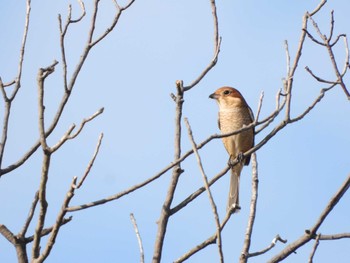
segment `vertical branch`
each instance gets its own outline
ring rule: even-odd
[[[2,164],[4,151],[7,140],[7,136],[12,102],[21,86],[21,80],[23,65],[25,50],[26,42],[28,33],[30,17],[31,9],[31,0],[26,0],[26,12],[24,30],[20,51],[18,67],[18,71],[16,79],[8,85],[4,85],[0,77],[0,87],[3,97],[5,106],[4,113],[3,126],[1,139],[0,144],[0,170],[2,166]],[[16,84],[12,94],[8,97],[5,90],[5,86],[10,86],[14,84]],[[1,171],[0,174],[1,177]]]
[[[141,238],[138,228],[136,220],[132,212],[130,215],[130,218],[132,222],[136,235],[138,242],[140,253],[140,263],[144,263],[144,251]]]
[[[34,199],[31,207],[26,221],[22,229],[18,235],[19,238],[24,238],[29,226],[32,219],[34,215],[35,209],[37,205],[39,198],[39,192],[37,191],[34,197]]]
[[[248,258],[250,246],[251,244],[251,238],[253,230],[253,226],[255,221],[257,203],[258,193],[258,182],[259,184],[258,175],[258,165],[256,156],[256,152],[251,155],[252,157],[252,194],[251,198],[250,211],[247,228],[245,236],[244,243],[242,251],[240,258],[240,263],[246,263]]]
[[[9,100],[6,94],[6,92],[4,88],[4,83],[3,85],[1,78],[0,81],[0,89],[1,89],[4,101],[4,115],[2,127],[2,133],[0,145],[0,169],[2,166],[2,164],[5,147],[7,141],[7,137],[9,124],[9,120],[11,108],[11,100]],[[0,175],[1,177],[1,172]]]
[[[296,55],[293,65],[289,70],[286,81],[286,87],[285,85],[286,91],[285,89],[286,95],[286,110],[285,121],[289,121],[290,117],[291,107],[292,92],[293,82],[293,78],[296,70],[298,66],[299,61],[301,57],[303,46],[305,41],[307,24],[307,20],[308,14],[304,14],[303,19],[302,32],[299,41],[299,43]],[[288,57],[287,55],[287,59],[288,61]]]
[[[214,200],[209,186],[208,179],[204,171],[204,170],[199,153],[198,154],[197,146],[194,140],[191,128],[189,122],[187,118],[185,118],[185,122],[188,130],[188,134],[192,145],[193,150],[197,160],[203,179],[205,188],[208,194],[209,200],[212,207],[215,222],[217,229],[217,234],[216,232],[217,239],[217,243],[220,261],[222,263],[224,262],[224,257],[222,249],[222,245],[221,230],[219,215],[218,214],[216,205]]]
[[[211,9],[212,11],[212,15],[214,27],[214,52],[213,57],[209,64],[195,80],[189,85],[185,87],[184,86],[184,91],[187,91],[191,89],[199,83],[206,75],[216,64],[217,62],[221,44],[221,39],[219,36],[219,32],[218,21],[216,5],[215,0],[210,0]]]
[[[19,61],[17,78],[16,79],[16,85],[14,90],[12,94],[9,99],[12,100],[13,100],[17,93],[20,88],[21,84],[21,80],[23,65],[25,50],[28,32],[29,26],[30,17],[31,7],[31,0],[27,0],[26,5],[26,16],[25,21],[24,32],[22,40],[22,44],[21,44]]]
[[[161,260],[163,245],[169,218],[171,216],[170,209],[173,199],[178,180],[180,176],[183,171],[179,162],[173,169],[172,178],[170,184],[165,201],[163,205],[160,217],[158,221],[158,227],[153,257],[153,263],[159,263]],[[176,81],[177,92],[177,96],[173,95],[176,105],[175,119],[175,123],[174,160],[180,159],[181,154],[181,127],[182,109],[184,100],[183,97],[184,93],[183,88],[183,81]]]
[[[43,160],[42,165],[41,178],[39,188],[39,199],[40,209],[39,216],[37,224],[35,231],[32,250],[32,260],[37,259],[40,253],[40,248],[41,234],[44,227],[48,204],[46,198],[46,187],[47,183],[51,157],[52,151],[48,146],[46,140],[45,127],[44,118],[45,120],[44,112],[45,108],[44,103],[44,82],[47,76],[53,73],[56,66],[58,62],[54,61],[51,65],[46,68],[40,68],[38,74],[37,78],[38,92],[38,118],[39,122],[38,124],[39,128],[40,140],[41,147],[43,151]]]
[[[47,210],[48,204],[46,198],[46,187],[48,179],[48,175],[51,157],[51,154],[47,151],[44,155],[42,164],[41,179],[39,189],[39,199],[40,209],[39,216],[36,228],[35,230],[33,243],[32,250],[32,260],[34,260],[38,258],[40,253],[40,248],[41,234],[44,227]]]
[[[68,206],[71,199],[73,198],[75,189],[76,189],[76,185],[77,177],[74,177],[64,200],[60,211],[58,215],[55,223],[51,231],[51,234],[47,242],[46,246],[44,250],[40,256],[36,258],[33,258],[32,263],[41,263],[47,258],[51,251],[54,245],[59,231],[61,226],[63,225],[65,220],[64,217],[67,213],[66,209]],[[34,240],[35,242],[35,238],[34,236]]]
[[[313,263],[313,259],[316,251],[319,244],[319,241],[321,234],[319,234],[316,236],[315,243],[311,252],[310,255],[308,262],[309,263]]]

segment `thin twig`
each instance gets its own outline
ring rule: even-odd
[[[15,97],[17,93],[21,86],[21,80],[23,68],[23,64],[25,52],[26,45],[29,28],[30,17],[31,11],[31,0],[27,0],[26,5],[26,14],[24,30],[21,47],[20,50],[20,54],[18,67],[18,71],[16,79],[16,84],[15,88],[12,93],[10,97],[9,95],[9,100],[11,100],[12,101]]]
[[[55,224],[54,224],[50,235],[46,244],[46,246],[41,255],[33,260],[32,263],[41,263],[45,261],[45,260],[49,255],[54,245],[59,231],[61,227],[64,220],[64,216],[67,214],[66,209],[74,195],[75,187],[77,179],[77,177],[74,177],[71,183],[70,187],[62,204],[61,210],[60,211],[57,216]]]
[[[253,257],[261,255],[269,251],[270,250],[276,245],[277,241],[279,241],[286,244],[287,240],[282,239],[278,234],[272,241],[270,245],[266,248],[262,250],[257,252],[251,253],[248,254],[247,257]]]
[[[207,246],[215,243],[217,239],[217,232],[210,237],[198,245],[193,248],[176,260],[175,259],[174,263],[179,263],[183,262],[201,250],[207,247]],[[227,223],[231,217],[232,213],[233,215],[234,213],[233,209],[231,213],[226,213],[226,215],[222,222],[220,227],[220,231],[222,231]]]
[[[34,215],[35,209],[39,199],[39,192],[37,191],[34,197],[34,199],[31,206],[30,210],[24,225],[22,229],[19,233],[18,236],[19,238],[23,238],[25,235],[27,231],[32,219]]]
[[[342,233],[338,234],[334,234],[328,235],[321,234],[319,239],[322,240],[334,240],[346,238],[350,238],[350,233]]]
[[[337,84],[337,82],[331,81],[329,81],[315,75],[307,65],[305,68],[305,69],[309,74],[319,82],[330,84]]]
[[[135,1],[135,0],[130,1],[126,6],[117,11],[111,27],[108,28],[108,30],[92,43],[93,32],[94,32],[97,13],[98,9],[97,4],[100,0],[95,0],[95,7],[93,11],[92,19],[89,33],[88,34],[88,39],[80,57],[80,59],[75,67],[75,68],[69,81],[65,81],[65,92],[58,107],[54,118],[45,133],[47,138],[53,131],[57,125],[61,117],[67,103],[70,97],[70,95],[75,85],[75,83],[84,64],[93,46],[94,46],[108,35],[115,27],[120,18],[121,12],[125,10],[131,6]],[[5,168],[0,170],[0,176],[1,176],[10,172],[22,165],[33,155],[40,146],[41,142],[38,139],[34,144],[19,160]],[[62,46],[65,40],[61,38],[61,53],[62,51]],[[66,55],[62,54],[62,61],[65,56]],[[83,9],[83,15],[85,10]],[[68,65],[63,65],[65,67]],[[64,72],[66,69],[64,67]],[[63,37],[64,38],[65,32]]]
[[[262,91],[260,97],[258,106],[257,111],[255,118],[254,123],[257,123],[259,119],[262,106],[262,104],[264,96],[264,91]]]
[[[222,242],[220,226],[220,221],[216,205],[209,186],[208,179],[205,173],[202,163],[201,158],[198,152],[196,144],[194,140],[194,139],[191,127],[187,118],[184,119],[185,123],[187,127],[188,131],[189,138],[196,157],[199,168],[203,178],[205,188],[208,194],[209,199],[212,209],[214,217],[214,219],[217,229],[217,242],[218,250],[220,261],[222,263],[224,262],[224,258],[222,248]]]
[[[350,94],[343,79],[343,75],[340,73],[334,53],[332,47],[336,44],[340,37],[345,37],[345,35],[340,35],[333,44],[330,43],[331,39],[331,37],[327,38],[326,36],[322,34],[317,24],[310,15],[309,18],[312,22],[315,29],[318,34],[323,41],[324,46],[326,47],[336,76],[337,78],[337,82],[342,88],[349,101],[350,99]],[[335,23],[331,23],[331,34],[333,34],[332,32],[333,30],[334,24]],[[334,22],[333,19],[331,20]]]
[[[141,236],[139,232],[136,220],[132,212],[130,215],[130,218],[133,225],[134,229],[137,239],[139,247],[140,255],[140,263],[144,263],[144,250],[143,248]]]
[[[313,260],[314,256],[319,244],[320,235],[319,233],[316,237],[314,245],[309,258],[308,263],[313,263]]]
[[[121,8],[119,6],[118,11],[117,11],[113,21],[110,26],[105,31],[105,32],[94,41],[92,39],[94,31],[95,30],[91,30],[90,37],[89,36],[90,41],[90,45],[89,43],[90,48],[97,44],[98,43],[108,35],[114,28],[118,22],[121,15],[123,11],[129,8],[135,1],[136,0],[131,0],[126,6]],[[96,17],[95,14],[97,14],[98,5],[98,1],[95,1],[95,8],[96,12],[94,12],[94,14],[93,27],[90,28],[93,28],[94,26],[96,21]]]
[[[184,91],[187,91],[191,89],[199,83],[206,75],[216,64],[218,60],[218,56],[220,51],[221,41],[221,37],[219,37],[219,28],[218,23],[217,10],[215,0],[210,0],[212,15],[214,27],[214,52],[213,57],[210,62],[209,64],[195,80],[189,85],[184,87]]]
[[[286,60],[286,64],[287,68],[286,75],[289,76],[290,74],[291,67],[290,62],[290,55],[288,42],[286,39],[284,43],[285,44]]]
[[[86,123],[90,122],[91,121],[104,112],[104,108],[102,108],[98,110],[98,111],[88,118],[83,120],[80,125],[80,126],[77,131],[73,134],[72,133],[75,128],[75,124],[71,125],[66,132],[61,138],[55,145],[51,147],[51,151],[54,152],[58,150],[67,140],[71,140],[75,138],[80,134],[84,127]]]
[[[44,228],[41,233],[41,237],[43,237],[49,235],[52,231],[54,226],[50,226],[52,227]],[[73,217],[71,216],[67,218],[62,219],[61,226],[65,225],[66,224],[71,221]],[[24,243],[29,243],[33,241],[34,239],[34,235],[30,236],[24,238]]]
[[[76,188],[80,188],[82,184],[83,184],[86,178],[90,172],[91,169],[98,154],[101,144],[103,137],[103,133],[101,133],[98,139],[98,140],[95,151],[92,158],[89,163],[85,171],[84,175],[76,186]]]
[[[270,263],[280,262],[287,257],[292,253],[315,237],[318,230],[324,221],[330,213],[350,187],[350,174],[341,186],[336,193],[330,200],[314,225],[310,230],[307,230],[305,234],[289,245],[279,253],[272,258],[269,262]]]
[[[12,102],[14,99],[21,86],[21,78],[22,74],[26,43],[27,39],[31,12],[31,0],[26,0],[26,12],[24,30],[20,52],[19,57],[18,70],[16,78],[12,81],[8,83],[4,84],[0,77],[0,88],[4,101],[4,113],[1,139],[0,144],[0,178],[3,172],[1,172],[3,157],[7,141],[8,130],[9,124],[9,120],[11,109]],[[10,86],[15,84],[15,88],[13,90],[11,95],[9,97],[4,88]]]
[[[258,185],[259,181],[258,176],[258,165],[256,156],[256,152],[251,155],[252,167],[252,190],[250,208],[250,213],[249,215],[247,228],[245,236],[244,243],[240,259],[240,262],[243,263],[247,262],[247,260],[251,243],[251,238],[253,230],[253,228],[255,220],[257,205],[258,193]]]

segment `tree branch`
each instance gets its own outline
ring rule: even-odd
[[[140,253],[140,263],[144,263],[144,251],[141,238],[138,228],[136,220],[132,212],[130,215],[130,218],[132,222],[134,229],[138,242]]]
[[[98,154],[102,141],[103,137],[103,133],[101,133],[98,139],[98,140],[95,151],[92,158],[89,163],[87,167],[83,177],[82,178],[76,186],[76,188],[80,188],[81,186],[84,182],[86,178],[90,172],[91,169]]]
[[[76,189],[76,185],[77,177],[74,177],[71,184],[69,189],[63,202],[62,207],[59,213],[58,214],[55,224],[53,226],[50,236],[47,241],[46,246],[41,255],[40,256],[33,259],[32,263],[43,263],[50,253],[55,243],[57,235],[64,221],[64,216],[67,214],[66,209],[68,206],[71,199],[73,198],[75,189]],[[35,238],[34,236],[34,240],[35,242]]]
[[[337,204],[349,188],[350,186],[350,175],[349,175],[343,184],[339,189],[335,195],[331,198],[329,202],[326,206],[324,210],[321,214],[317,221],[311,229],[306,231],[306,233],[294,242],[290,244],[284,249],[270,260],[269,263],[278,262],[279,262],[289,256],[289,255],[308,242],[312,239],[316,237],[316,233],[326,218],[332,210]]]
[[[22,229],[18,235],[19,238],[24,238],[29,226],[34,215],[35,209],[39,199],[39,192],[37,191],[34,197],[31,208],[30,207],[29,213],[26,220],[24,225]]]
[[[199,83],[206,75],[216,64],[217,62],[221,44],[221,37],[219,37],[219,30],[218,23],[217,10],[215,0],[210,0],[211,7],[213,20],[214,26],[214,52],[213,57],[209,64],[195,80],[189,85],[185,87],[184,86],[184,91],[187,91],[191,89]]]
[[[319,234],[316,236],[315,243],[312,250],[309,258],[308,263],[312,263],[313,262],[313,258],[314,256],[316,251],[319,244],[319,242],[320,234]]]
[[[212,209],[214,217],[214,219],[217,229],[216,236],[217,234],[217,242],[218,250],[220,261],[222,263],[224,262],[224,257],[222,249],[222,240],[220,226],[220,221],[216,205],[209,186],[208,179],[204,171],[204,170],[200,156],[196,147],[197,147],[193,137],[193,135],[191,127],[187,118],[185,118],[185,123],[187,127],[188,131],[189,138],[198,163],[199,168],[203,178],[205,188],[208,194],[209,199]]]
[[[256,152],[251,155],[252,167],[252,191],[251,198],[250,211],[247,228],[245,236],[244,243],[240,258],[240,263],[246,263],[249,255],[249,251],[251,242],[251,238],[253,230],[253,228],[255,220],[257,204],[258,194],[258,186],[259,182],[258,175],[258,165],[256,156]]]
[[[158,227],[153,256],[152,263],[160,263],[163,249],[163,244],[169,218],[171,216],[170,211],[170,207],[172,203],[178,180],[180,176],[183,171],[180,164],[174,166],[171,181],[168,190],[167,195],[163,204],[160,217],[158,221]],[[176,84],[177,91],[176,100],[175,125],[174,160],[180,159],[181,154],[181,127],[182,109],[184,100],[183,98],[184,94],[182,81],[177,81]]]

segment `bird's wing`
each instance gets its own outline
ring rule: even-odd
[[[218,127],[221,131],[220,120],[220,114],[218,112]]]

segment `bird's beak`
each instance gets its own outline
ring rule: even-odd
[[[214,99],[218,99],[219,95],[218,95],[214,93],[210,95],[209,94],[209,98]]]

